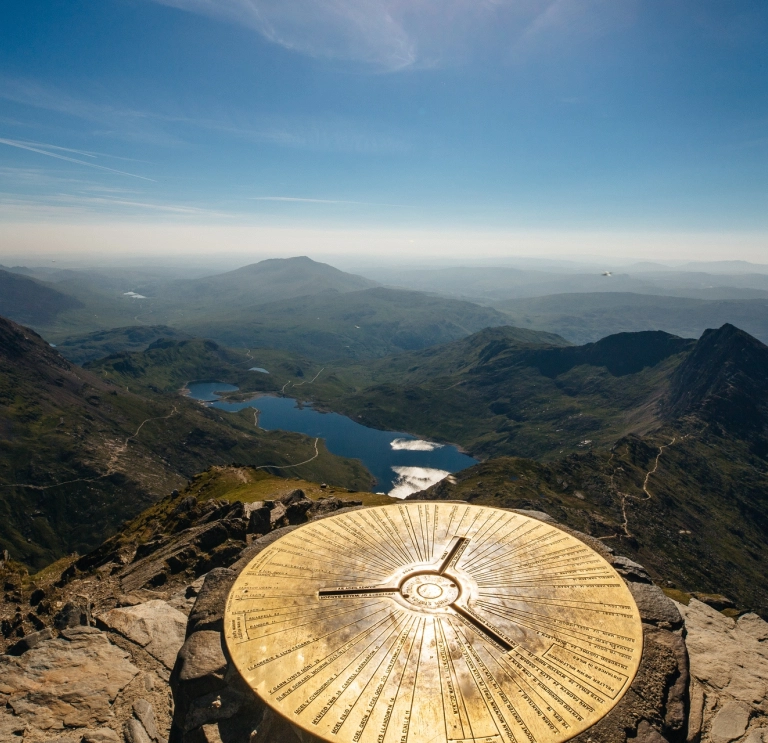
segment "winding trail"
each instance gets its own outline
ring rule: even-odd
[[[117,471],[116,466],[118,460],[127,450],[130,441],[136,438],[145,424],[157,420],[166,420],[179,412],[175,404],[172,411],[168,415],[148,418],[142,421],[134,433],[125,438],[122,444],[116,447],[112,453],[107,463],[107,472],[99,476],[91,478],[79,478],[43,486],[22,483],[0,484],[0,487],[11,488],[23,488],[40,491],[44,491],[65,485],[77,483],[90,483],[109,477]]]
[[[315,376],[312,380],[307,381],[307,380],[297,383],[293,383],[292,381],[286,382],[283,386],[281,390],[281,394],[285,394],[285,388],[289,385],[293,384],[294,388],[295,387],[301,386],[308,383],[310,384],[314,382],[326,368],[324,366]]]
[[[643,490],[645,497],[635,496],[618,490],[615,486],[615,473],[622,468],[615,467],[610,477],[611,488],[621,499],[621,506],[623,521],[621,526],[624,533],[602,537],[598,537],[598,539],[605,539],[620,538],[623,536],[630,538],[633,536],[628,527],[627,500],[633,500],[644,502],[652,498],[652,494],[648,489],[648,485],[650,477],[657,472],[660,459],[665,449],[673,445],[677,440],[677,436],[673,436],[668,444],[660,445],[655,459],[653,468],[648,470],[645,475],[643,485]],[[615,453],[611,451],[611,456],[608,461],[608,465],[613,460]]]
[[[269,465],[256,466],[252,469],[279,469],[279,470],[297,467],[308,463],[314,460],[319,456],[318,444],[320,437],[316,437],[314,442],[315,452],[314,456],[302,462],[290,465],[279,466]]]

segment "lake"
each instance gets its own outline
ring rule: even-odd
[[[334,413],[322,413],[307,405],[299,407],[293,398],[261,396],[238,402],[220,401],[218,393],[237,391],[238,387],[224,383],[206,382],[187,385],[190,397],[225,411],[235,412],[245,408],[255,408],[259,411],[258,422],[260,428],[267,430],[286,430],[324,439],[328,450],[337,455],[361,460],[377,481],[376,490],[401,499],[412,493],[430,486],[448,475],[476,464],[477,460],[460,452],[455,446],[439,444],[421,439],[406,433],[373,429],[362,425],[345,416]]]

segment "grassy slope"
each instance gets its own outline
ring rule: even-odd
[[[291,473],[356,489],[369,488],[371,477],[360,463],[330,455],[320,442],[316,459],[314,441],[298,434],[260,431],[247,411],[236,415],[222,413],[178,396],[168,398],[136,385],[129,390],[69,363],[32,332],[0,320],[0,494],[0,547],[10,549],[15,558],[37,567],[66,552],[88,550],[135,513],[211,464],[225,465],[234,461],[255,465],[283,466],[311,460]]]
[[[271,303],[229,312],[201,321],[179,323],[179,327],[197,336],[212,338],[226,345],[241,347],[265,347],[293,351],[320,361],[378,357],[406,350],[418,349],[464,337],[485,327],[508,324],[504,314],[471,303],[408,291],[377,288],[341,294],[332,292]]]
[[[58,351],[69,360],[80,365],[118,353],[142,351],[156,341],[162,338],[181,340],[187,338],[187,334],[164,325],[136,326],[132,325],[67,337],[56,344]]]

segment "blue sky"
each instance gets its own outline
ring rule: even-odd
[[[714,237],[712,257],[758,257],[768,249],[768,6],[764,0],[305,0],[28,0],[3,5],[0,37],[0,219],[5,223],[8,249],[33,249],[65,232],[71,237],[141,230],[179,242],[194,229],[214,242],[282,234],[285,249],[313,234],[369,236],[386,252],[384,235],[398,233],[398,249],[408,250],[407,234],[421,236],[494,234],[499,246],[511,235],[560,235],[548,244],[555,251],[590,243],[584,236],[602,234],[606,245],[623,240],[640,255],[667,254],[677,236],[695,252],[695,235]]]

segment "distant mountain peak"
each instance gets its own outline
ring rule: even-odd
[[[719,328],[706,330],[690,354],[674,373],[666,403],[667,416],[676,418],[693,415],[708,422],[718,423],[731,432],[744,436],[764,435],[768,430],[768,346],[729,322]]]

